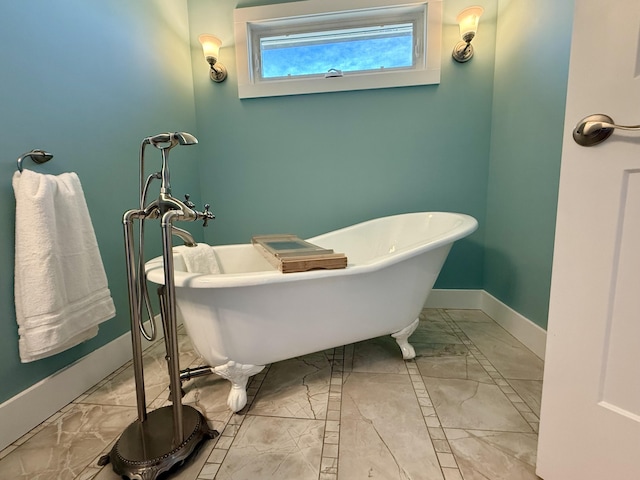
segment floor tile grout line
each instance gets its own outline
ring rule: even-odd
[[[340,416],[342,405],[342,388],[344,364],[344,346],[334,348],[331,355],[330,364],[329,392],[327,399],[327,407],[326,411],[321,454],[318,475],[319,480],[337,480],[338,470],[339,447],[340,425]],[[335,443],[331,443],[327,441],[331,436]],[[335,455],[329,455],[329,451],[335,450]],[[329,407],[337,405],[337,410]]]
[[[462,478],[461,472],[448,440],[446,436],[443,432],[441,423],[436,411],[421,374],[418,369],[415,359],[405,360],[405,367],[409,376],[419,406],[433,447],[435,452],[442,475],[446,480],[444,468],[457,471],[458,475]]]
[[[115,439],[108,444],[96,457],[91,460],[79,474],[76,478],[82,478],[83,473],[89,470],[97,470],[91,478],[93,478],[98,474],[105,468],[112,468],[112,465],[110,463],[106,465],[102,466],[98,466],[98,462],[104,455],[108,455],[111,451],[116,442],[119,440],[120,434]]]
[[[216,443],[209,455],[203,466],[196,477],[196,480],[203,479],[202,472],[207,468],[212,468],[211,465],[218,465],[215,475],[209,478],[215,479],[219,470],[224,462],[225,458],[235,439],[262,385],[271,366],[269,363],[261,372],[250,378],[247,389],[255,389],[255,393],[247,396],[247,403],[240,412],[234,413],[230,416],[216,439]],[[218,445],[223,437],[232,437],[228,442],[228,448],[219,448]],[[233,424],[233,434],[228,436],[228,429]]]
[[[531,409],[518,393],[513,388],[508,381],[471,340],[457,323],[448,314],[444,308],[439,315],[443,318],[452,331],[463,343],[472,357],[479,363],[481,367],[505,396],[533,431],[537,434],[539,429],[539,418]],[[488,370],[486,366],[490,366],[492,370]]]

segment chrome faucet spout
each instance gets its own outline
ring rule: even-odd
[[[198,246],[190,232],[181,228],[172,225],[172,234],[181,238],[185,246],[189,247],[193,247]]]

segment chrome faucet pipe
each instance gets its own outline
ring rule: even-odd
[[[138,218],[143,218],[144,212],[137,210],[129,210],[124,214],[123,219],[128,288],[131,327],[134,373],[136,389],[136,394],[138,419],[141,423],[145,421],[147,417],[144,383],[141,337],[142,333],[140,327],[142,320],[142,305],[140,297],[141,292],[137,285],[143,280],[137,277],[134,249],[133,219]]]
[[[165,307],[163,311],[163,322],[167,339],[167,344],[169,348],[167,352],[169,368],[169,374],[174,424],[174,444],[181,444],[184,439],[184,429],[182,411],[180,372],[177,339],[177,320],[173,257],[173,248],[171,240],[174,220],[181,215],[176,211],[172,210],[164,214],[161,221],[165,289],[163,302]]]
[[[166,147],[161,149],[162,162],[161,173],[161,187],[160,192],[162,194],[171,195],[170,177],[170,173],[168,165],[168,150],[173,147]]]
[[[199,219],[196,211],[189,207],[183,202],[172,196],[171,196],[170,192],[161,192],[158,199],[158,207],[162,215],[163,214],[170,210],[177,210],[181,212],[182,216],[181,220],[186,221],[193,221]]]

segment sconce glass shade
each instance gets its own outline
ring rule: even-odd
[[[460,63],[464,63],[468,61],[473,57],[474,51],[471,42],[477,32],[479,17],[483,14],[484,10],[481,6],[474,6],[473,7],[469,7],[460,12],[456,19],[459,24],[460,32],[462,40],[455,45],[452,56],[455,61]]]
[[[219,55],[219,50],[222,44],[221,40],[216,37],[212,35],[206,34],[201,34],[198,38],[202,46],[205,58],[210,64],[210,58],[214,59],[214,63],[218,61]]]
[[[457,16],[456,20],[459,25],[461,38],[466,42],[470,42],[474,37],[477,31],[479,19],[485,10],[479,6],[473,6],[465,9]]]
[[[206,34],[202,34],[198,38],[202,46],[204,56],[210,67],[210,76],[211,80],[217,83],[224,81],[227,76],[227,71],[223,64],[218,62],[219,54],[219,50],[222,44],[220,39],[212,35]]]

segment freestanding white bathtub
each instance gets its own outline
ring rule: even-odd
[[[213,371],[233,382],[227,405],[236,412],[246,405],[246,386],[248,378],[263,369],[266,364],[391,333],[398,343],[405,359],[414,358],[415,352],[407,340],[418,324],[418,316],[449,252],[453,242],[470,234],[477,228],[477,221],[468,215],[437,212],[419,212],[375,219],[308,239],[312,243],[347,255],[348,268],[283,274],[272,266],[252,244],[213,246],[221,274],[188,273],[179,248],[174,249],[174,270],[177,311],[195,348]],[[161,256],[146,263],[147,279],[158,284],[165,283]]]

